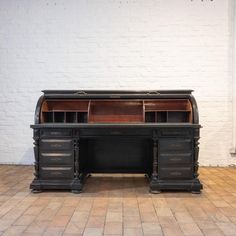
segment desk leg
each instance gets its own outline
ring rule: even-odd
[[[153,135],[153,168],[150,184],[150,192],[153,193],[160,193],[160,190],[158,186],[158,175],[157,171],[158,163],[158,151],[157,136],[155,132]]]

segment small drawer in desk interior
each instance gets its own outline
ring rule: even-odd
[[[52,150],[70,150],[73,146],[73,141],[70,139],[41,139],[40,142],[40,147],[41,149]]]
[[[72,136],[72,130],[70,129],[41,129],[40,133],[41,137],[67,137]]]

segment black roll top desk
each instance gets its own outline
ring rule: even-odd
[[[35,114],[35,124],[30,126],[33,130],[35,165],[35,178],[29,187],[35,192],[39,192],[45,189],[68,189],[74,192],[81,192],[86,175],[93,173],[142,173],[148,175],[150,182],[150,191],[155,194],[163,190],[187,190],[198,194],[203,187],[198,178],[199,129],[200,129],[197,105],[191,90],[132,91],[116,91],[88,90],[82,91],[74,90],[45,90],[37,103]]]

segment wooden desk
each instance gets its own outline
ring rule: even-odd
[[[44,91],[44,95],[38,101],[35,114],[35,124],[30,126],[34,131],[35,171],[35,178],[30,186],[33,191],[40,191],[44,189],[69,189],[75,192],[81,192],[86,176],[91,173],[144,173],[150,178],[150,192],[157,193],[163,190],[187,190],[199,193],[202,187],[198,179],[198,150],[199,130],[197,104],[190,91]]]

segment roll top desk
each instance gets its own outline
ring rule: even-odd
[[[102,91],[88,90],[84,91],[60,90],[45,90],[38,101],[35,112],[35,124],[30,126],[33,130],[35,165],[35,177],[30,187],[35,193],[47,189],[68,189],[74,192],[81,192],[86,176],[91,173],[142,173],[149,177],[150,189],[151,193],[158,193],[162,190],[187,190],[198,194],[202,188],[198,175],[199,132],[200,128],[197,105],[191,90],[139,91]]]

